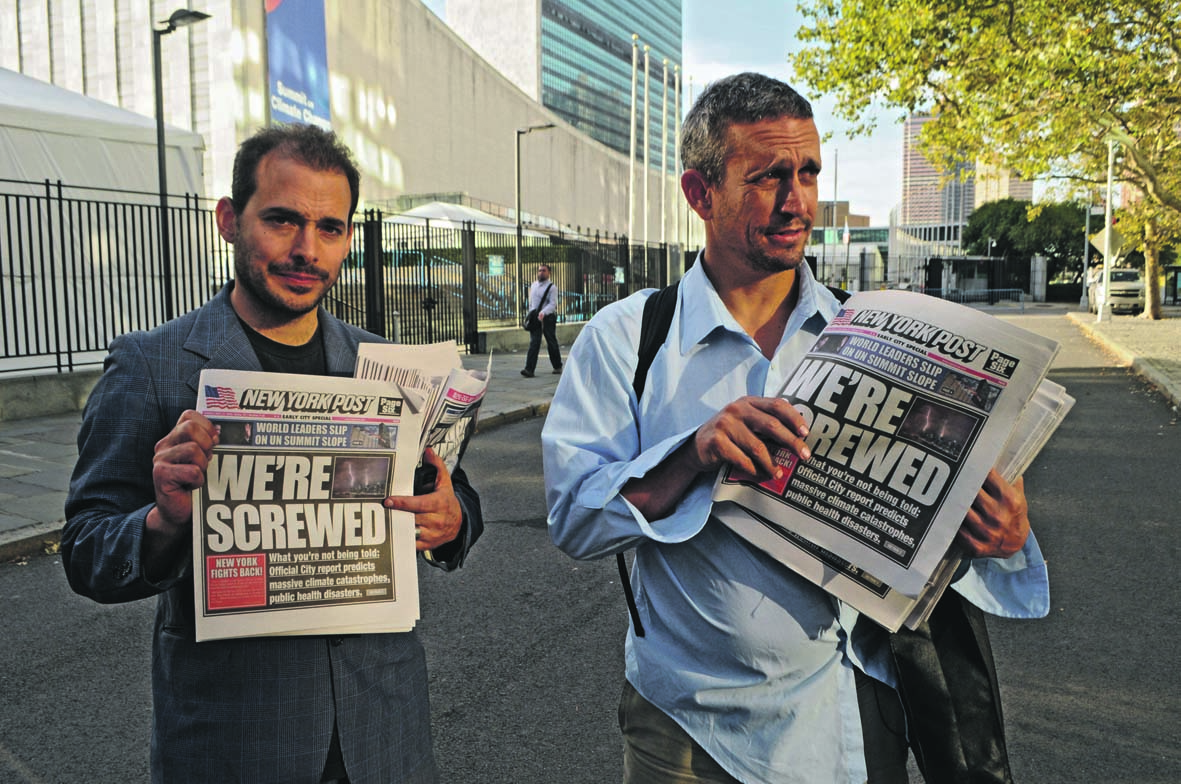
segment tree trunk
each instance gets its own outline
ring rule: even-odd
[[[1144,273],[1145,295],[1145,308],[1141,316],[1146,319],[1159,320],[1162,316],[1161,310],[1160,249],[1155,219],[1149,217],[1145,222],[1143,227],[1145,268]]]

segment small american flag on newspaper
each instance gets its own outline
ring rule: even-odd
[[[238,407],[238,403],[234,391],[231,387],[205,385],[205,389],[206,407],[210,409],[234,409]]]
[[[851,322],[854,311],[847,308],[842,308],[829,324],[835,326],[848,326]]]

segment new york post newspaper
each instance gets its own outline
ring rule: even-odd
[[[206,370],[201,375],[197,409],[219,428],[219,442],[207,467],[205,487],[193,492],[193,561],[197,641],[229,637],[326,633],[391,632],[410,630],[419,618],[413,515],[385,509],[381,501],[390,494],[411,495],[422,430],[422,398],[386,382],[291,374]]]
[[[958,560],[950,546],[989,469],[995,465],[1012,478],[1027,465],[1074,402],[1059,385],[1044,379],[1059,345],[980,311],[915,293],[883,290],[850,297],[778,394],[795,405],[809,423],[807,442],[813,457],[804,463],[785,448],[774,455],[784,471],[781,479],[762,482],[734,470],[722,470],[714,487],[715,514],[739,533],[806,577],[857,607],[891,630],[920,622],[952,577]]]

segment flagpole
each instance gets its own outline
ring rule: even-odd
[[[690,215],[690,208],[686,199],[684,205],[686,220],[686,245],[697,243],[697,231],[695,231],[695,225]],[[695,97],[694,92],[693,75],[688,76],[688,105],[692,107]]]
[[[660,239],[662,246],[667,243],[667,193],[668,187],[667,174],[668,122],[668,58],[663,58],[662,63],[663,70],[662,81],[662,122],[661,141],[662,145],[660,159],[660,189],[661,221]]]
[[[851,239],[848,226],[848,220],[846,215],[844,225],[844,233],[842,239],[842,241],[846,248],[845,271],[844,276],[847,282],[848,280],[851,245]],[[847,286],[847,290],[852,290],[848,285]]]
[[[629,151],[628,211],[627,228],[627,242],[630,244],[635,242],[635,193],[636,131],[637,74],[638,66],[638,34],[632,34],[632,58]]]
[[[831,218],[833,230],[835,235],[837,211],[837,186],[838,156],[838,151],[834,149],[834,159],[833,172],[834,188],[831,213]],[[834,247],[834,259],[833,264],[836,265],[836,256]],[[827,243],[827,231],[826,233],[826,245]]]
[[[644,53],[644,100],[643,123],[643,190],[643,213],[642,220],[645,269],[647,265],[647,250],[649,222],[650,144],[649,136],[650,132],[650,106],[649,45],[645,45],[643,49]]]
[[[680,165],[681,117],[680,92],[681,88],[679,65],[674,65],[674,134],[673,157],[673,182],[672,186],[674,202],[674,226],[673,235],[679,243],[681,236],[680,225],[681,207],[681,200],[679,196],[679,186],[681,170]]]

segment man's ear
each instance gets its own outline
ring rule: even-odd
[[[683,172],[681,179],[681,185],[683,193],[691,209],[703,220],[708,221],[712,214],[712,190],[699,170],[690,169]]]
[[[227,242],[233,243],[237,236],[237,215],[230,197],[221,197],[216,206],[216,220],[219,232],[222,238]]]

